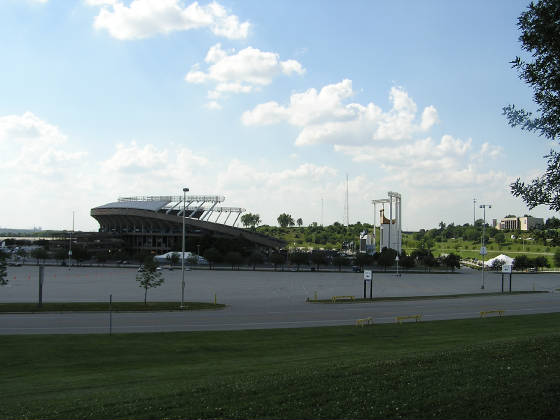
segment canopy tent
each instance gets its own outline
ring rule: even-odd
[[[514,261],[514,258],[512,258],[504,254],[501,254],[497,256],[484,262],[485,267],[490,267],[493,265],[494,261],[501,261],[503,264],[512,265]]]
[[[181,261],[181,252],[169,252],[161,255],[154,256],[154,260],[159,263],[170,263],[172,254],[177,254],[179,260],[177,261]],[[194,255],[190,252],[186,252],[185,251],[184,256],[185,261],[186,261]]]

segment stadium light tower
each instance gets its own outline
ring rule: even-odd
[[[185,253],[185,210],[186,194],[189,190],[189,188],[183,188],[183,211],[182,216],[183,220],[182,235],[182,266],[181,264],[182,272],[182,281],[181,298],[181,302],[180,309],[184,309],[184,300],[185,278],[185,263],[184,259]]]
[[[485,212],[486,208],[491,208],[491,205],[487,204],[481,204],[480,206],[483,210],[483,230],[481,242],[482,246],[481,247],[481,254],[483,259],[482,270],[482,282],[481,289],[485,288],[484,282],[485,260],[486,250],[484,245],[485,243],[485,224],[486,226]]]

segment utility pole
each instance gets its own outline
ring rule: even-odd
[[[482,282],[481,289],[485,288],[484,280],[485,264],[484,265],[485,261],[486,250],[484,244],[485,246],[485,229],[486,223],[485,212],[486,208],[491,208],[491,205],[487,204],[481,204],[480,206],[483,210],[483,231],[481,241],[481,250],[480,252],[482,256]]]
[[[473,197],[473,228],[475,226],[476,216],[476,212],[475,214],[476,208],[477,199]]]
[[[346,186],[345,205],[345,209],[346,227],[350,226],[349,225],[349,207],[348,188],[348,174],[346,174]]]
[[[189,190],[189,188],[183,188],[183,204],[182,223],[183,221],[182,230],[182,259],[181,257],[182,263],[182,277],[181,302],[180,309],[184,309],[184,301],[185,279],[185,210],[186,194]]]
[[[68,267],[70,270],[71,265],[72,249],[72,234],[74,231],[75,212],[74,210],[72,213],[73,217],[72,226],[72,230],[70,233],[69,245],[68,258]]]

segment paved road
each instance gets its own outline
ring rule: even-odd
[[[317,291],[320,297],[351,294],[359,296],[363,293],[362,276],[357,274],[319,273],[268,273],[217,271],[187,272],[187,297],[193,300],[212,300],[214,292],[218,294],[218,301],[228,304],[225,309],[213,311],[139,313],[116,313],[112,314],[113,332],[128,332],[223,330],[266,328],[280,328],[354,324],[356,319],[371,316],[379,323],[394,322],[395,316],[402,315],[422,314],[424,320],[448,319],[478,317],[481,310],[504,309],[507,315],[552,312],[560,311],[560,275],[514,275],[513,290],[546,290],[551,293],[503,296],[484,296],[472,298],[422,300],[330,305],[305,303],[305,298]],[[135,269],[73,269],[51,268],[46,272],[45,301],[92,300],[105,300],[111,292],[114,300],[139,300],[144,292],[134,283]],[[0,334],[107,333],[109,326],[109,313],[50,313],[46,314],[0,314]],[[376,296],[404,296],[480,292],[480,272],[463,269],[460,274],[438,275],[406,274],[400,278],[386,273],[375,275],[374,291]],[[0,302],[35,301],[37,294],[36,268],[30,267],[10,269],[10,287],[0,289]],[[177,298],[180,287],[180,272],[165,272],[166,280],[165,286],[149,292],[152,300],[168,300]],[[501,287],[499,276],[491,275],[486,278],[485,292],[494,292]]]

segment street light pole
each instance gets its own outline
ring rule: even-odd
[[[483,209],[483,231],[481,241],[482,244],[481,249],[481,254],[483,259],[482,270],[482,282],[481,289],[485,289],[484,278],[485,264],[485,259],[486,251],[484,246],[485,242],[485,224],[486,226],[485,212],[486,208],[491,208],[491,205],[487,204],[483,204],[479,207]]]
[[[477,199],[475,198],[473,198],[473,227],[475,226],[476,218],[476,205]]]
[[[70,270],[71,265],[72,251],[72,234],[74,231],[74,219],[75,213],[73,210],[73,215],[72,230],[70,233],[69,247],[68,256],[68,267]]]
[[[182,272],[182,281],[181,298],[181,302],[180,309],[184,309],[184,301],[185,279],[185,262],[184,258],[185,254],[185,210],[186,194],[189,190],[189,188],[183,188],[183,209],[182,216],[183,220],[182,233],[182,259],[181,257],[182,262],[181,266]]]

